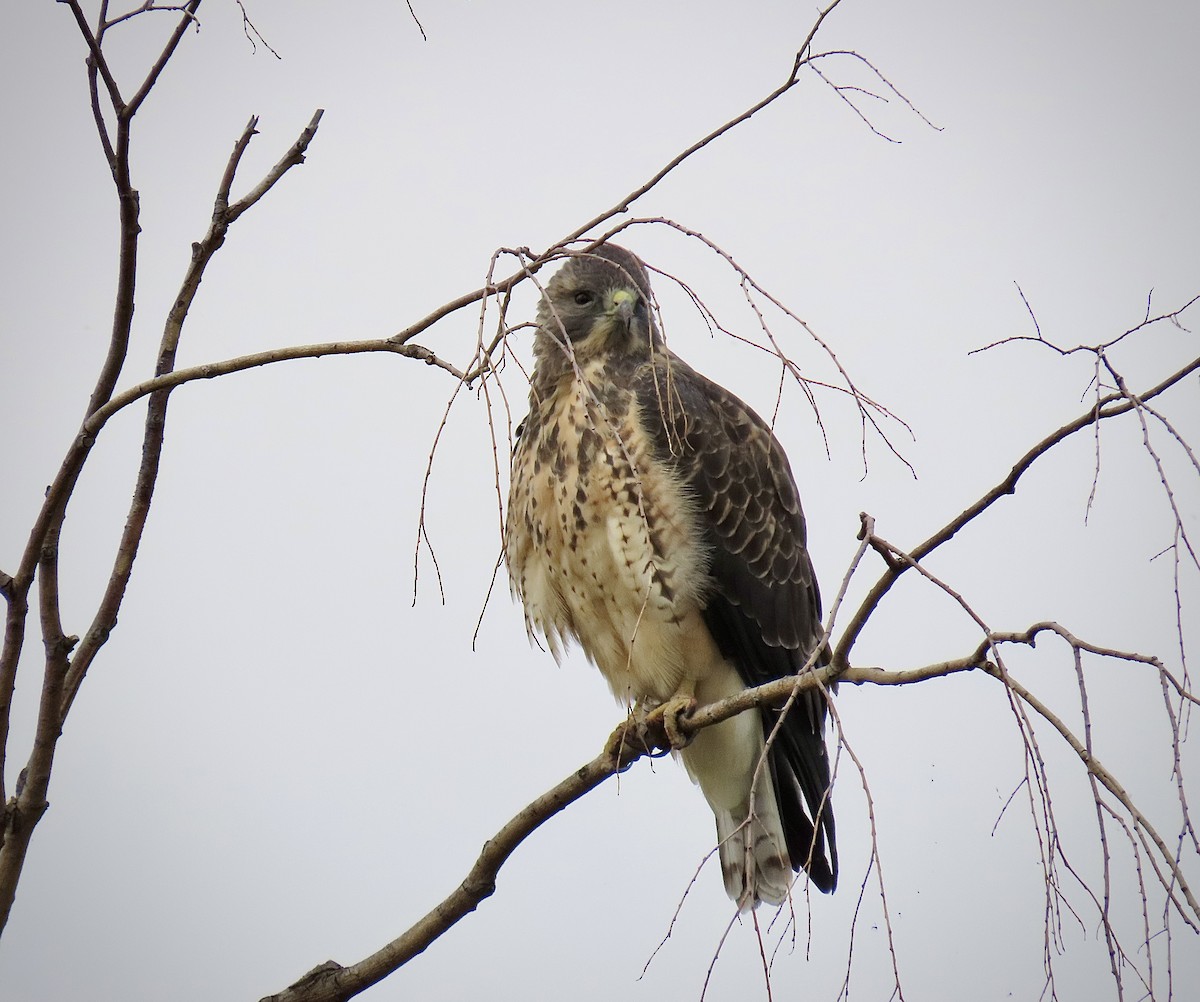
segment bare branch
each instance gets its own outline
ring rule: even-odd
[[[409,13],[413,21],[417,26],[424,41],[428,42],[428,37],[422,24],[418,18],[413,7],[411,0],[406,0]]]
[[[76,0],[66,0],[89,47],[88,73],[93,115],[121,199],[121,256],[112,337],[81,428],[48,492],[15,575],[0,573],[0,591],[8,603],[3,657],[0,657],[0,704],[8,710],[23,641],[30,589],[37,582],[46,671],[33,753],[12,805],[6,805],[0,855],[0,928],[11,904],[30,833],[43,812],[58,733],[91,663],[115,626],[152,502],[165,435],[166,409],[173,389],[187,383],[299,358],[377,352],[396,354],[445,370],[456,379],[455,395],[478,379],[480,393],[492,404],[490,379],[500,376],[507,358],[508,295],[585,235],[610,224],[687,159],[777,100],[800,82],[800,71],[808,66],[881,137],[888,139],[854,103],[860,98],[887,100],[886,92],[832,83],[815,63],[840,54],[861,61],[919,116],[920,112],[869,62],[851,51],[813,54],[812,41],[837,0],[821,11],[798,51],[787,80],[764,98],[675,156],[641,186],[539,255],[513,250],[521,268],[506,280],[494,281],[495,254],[483,287],[440,306],[418,322],[386,339],[330,342],[281,348],[175,371],[180,334],[208,264],[231,225],[303,159],[323,114],[318,110],[292,147],[250,192],[229,202],[235,177],[259,122],[253,117],[237,141],[217,189],[210,230],[196,246],[179,294],[165,322],[154,378],[114,394],[124,365],[133,315],[139,193],[131,185],[129,124],[167,66],[201,1],[156,8],[152,0],[109,21],[106,1],[92,33]],[[1072,872],[1098,907],[1119,996],[1123,967],[1133,965],[1110,925],[1109,816],[1125,832],[1143,890],[1144,939],[1151,939],[1142,862],[1147,859],[1175,911],[1196,930],[1200,909],[1183,879],[1179,853],[1174,854],[1094,753],[1091,717],[1083,674],[1083,652],[1151,666],[1156,670],[1175,734],[1175,775],[1189,833],[1175,712],[1196,703],[1185,667],[1179,677],[1170,674],[1157,658],[1086,644],[1055,623],[1037,623],[1024,632],[992,632],[962,597],[921,562],[1008,493],[1041,456],[1087,427],[1135,409],[1175,517],[1176,600],[1183,621],[1177,574],[1182,549],[1200,566],[1149,431],[1148,413],[1181,445],[1199,472],[1200,462],[1173,425],[1147,403],[1200,368],[1199,358],[1143,394],[1132,393],[1103,352],[1146,325],[1165,319],[1177,324],[1197,296],[1177,311],[1150,318],[1099,347],[1063,349],[1046,342],[1030,305],[1018,286],[1038,336],[1018,339],[1046,344],[1061,354],[1088,349],[1113,378],[1118,391],[1104,395],[1104,380],[1095,380],[1095,406],[1029,449],[1006,478],[909,553],[876,535],[865,514],[861,542],[829,615],[827,642],[850,582],[868,548],[882,557],[886,569],[844,629],[830,666],[787,677],[696,710],[675,722],[685,735],[763,705],[788,707],[801,691],[851,684],[903,685],[979,668],[1002,682],[1025,742],[1025,786],[1046,876],[1047,954],[1074,915],[1060,883],[1063,868]],[[660,721],[633,729],[624,719],[606,742],[603,752],[524,808],[487,842],[462,883],[420,921],[376,952],[348,968],[329,961],[271,1000],[347,999],[378,982],[429,946],[495,891],[497,873],[534,829],[635,761],[671,748]],[[129,514],[104,595],[83,640],[65,635],[59,610],[58,544],[66,509],[95,440],[115,413],[148,397],[143,453]],[[851,650],[870,617],[901,574],[914,569],[958,602],[985,635],[978,648],[966,656],[902,669],[849,665]],[[1045,768],[1026,706],[1052,725],[1084,763],[1095,799],[1104,870],[1103,890],[1098,897],[1070,866],[1057,837]],[[1054,632],[1072,647],[1083,715],[1082,738],[1008,673],[998,649],[1005,644],[1032,644],[1042,632]],[[830,386],[805,378],[777,344],[768,322],[770,303],[805,330],[832,360],[845,386],[832,387],[855,398],[863,428],[865,462],[867,430],[871,426],[898,455],[880,424],[898,418],[860,392],[827,344],[796,315],[763,289],[729,255],[697,233],[667,220],[626,220],[598,238],[606,240],[630,225],[657,222],[704,241],[740,275],[742,290],[781,366],[780,387],[787,374],[794,378],[815,408],[813,388]],[[182,15],[137,92],[126,105],[104,55],[105,31],[142,13],[168,11]],[[480,303],[476,351],[461,369],[412,339],[457,310]],[[865,773],[839,728],[839,748],[844,747],[862,775],[872,825],[872,858],[859,893],[877,875],[898,994],[903,999]],[[7,712],[0,714],[0,805],[2,805]],[[680,282],[712,329],[724,329],[695,293]],[[116,113],[112,137],[100,101],[102,87]],[[491,425],[497,494],[501,477],[496,425]],[[770,963],[754,918],[769,996]],[[239,0],[245,33],[262,39]],[[485,326],[494,296],[500,317],[493,328]],[[1054,995],[1053,970],[1047,960],[1048,993]],[[1141,985],[1153,996],[1153,969]],[[501,378],[495,379],[512,430]]]
[[[630,726],[623,720],[610,737],[601,753],[523,809],[486,842],[480,855],[459,887],[407,931],[367,958],[346,968],[330,962],[316,969],[284,991],[266,998],[261,1002],[331,1002],[348,999],[381,980],[417,955],[493,893],[499,870],[526,838],[544,822],[650,751],[631,749],[626,742]]]
[[[125,104],[116,81],[113,76],[101,49],[100,42],[96,34],[93,34],[78,0],[55,0],[67,5],[75,18],[78,29],[90,49],[89,67],[95,70],[103,80],[112,106],[116,109],[124,108]],[[103,19],[100,28],[101,34],[104,29]]]
[[[791,71],[783,84],[740,114],[714,130],[669,161],[646,182],[628,194],[614,206],[582,225],[558,242],[552,249],[564,247],[615,216],[628,210],[631,205],[651,190],[682,163],[711,143],[775,102],[800,82],[800,70],[815,58],[811,50],[812,42],[826,19],[839,4],[840,0],[834,1],[821,10],[797,52]]]
[[[1082,429],[1090,427],[1093,423],[1119,416],[1133,410],[1135,405],[1121,392],[1104,396],[1096,406],[1042,439],[1016,462],[1007,476],[970,506],[910,552],[913,560],[919,562],[958,533],[1003,497],[1015,493],[1019,481],[1038,459]],[[849,664],[849,654],[871,614],[908,565],[890,565],[865,598],[844,632],[834,652],[834,664],[844,665]],[[1174,386],[1200,368],[1200,358],[1196,358],[1139,396],[1142,401],[1150,400]]]
[[[145,0],[142,6],[110,20],[103,21],[103,26],[106,30],[144,13],[153,12],[170,12],[181,13],[192,20],[199,29],[199,23],[193,12],[188,10],[188,5],[184,4],[178,5],[156,6],[153,0]]]
[[[238,6],[242,16],[243,30],[245,36],[252,46],[252,52],[256,52],[257,47],[255,38],[278,60],[282,59],[281,55],[268,43],[251,20],[246,10],[243,0],[237,0]]]
[[[293,145],[251,192],[229,207],[226,224],[231,224],[258,201],[292,167],[303,163],[308,145],[315,135],[324,109],[318,109]],[[228,186],[224,190],[228,196]]]
[[[364,960],[346,967],[330,962],[317,968],[284,991],[269,997],[262,1002],[330,1002],[348,999],[390,974],[427,947],[493,893],[499,870],[530,833],[613,775],[626,769],[639,759],[669,750],[672,744],[661,719],[645,718],[646,732],[624,719],[614,728],[601,754],[525,807],[490,839],[461,885],[406,932]],[[677,720],[683,734],[693,734],[756,706],[777,705],[794,698],[798,692],[832,684],[835,673],[828,667],[746,690],[718,702],[700,707]],[[840,679],[857,684],[899,685],[986,665],[977,656],[904,671],[887,671],[877,668],[854,668],[843,673]]]
[[[194,23],[198,29],[199,25],[195,17],[196,12],[201,4],[201,0],[191,0],[182,9],[180,19],[163,49],[138,90],[126,106],[119,110],[120,117],[128,119],[135,114],[151,91],[172,56],[188,26]]]
[[[442,306],[416,324],[394,335],[394,340],[405,341],[438,320],[487,296],[505,293],[561,255],[561,251],[590,231],[629,209],[631,205],[655,187],[682,163],[707,146],[780,98],[800,82],[799,71],[814,58],[811,49],[813,39],[826,18],[842,0],[835,0],[821,11],[797,53],[787,81],[739,115],[720,126],[676,156],[644,183],[627,194],[616,204],[570,232],[531,260],[521,270],[506,278],[460,297]]]
[[[113,337],[84,424],[67,454],[39,512],[12,585],[6,620],[4,649],[0,655],[0,694],[5,694],[2,739],[7,740],[9,706],[24,637],[27,597],[37,566],[43,631],[46,644],[45,672],[34,747],[25,770],[26,781],[15,803],[5,805],[3,841],[0,845],[0,928],[8,918],[30,837],[44,811],[56,746],[67,713],[92,661],[115,626],[149,512],[161,457],[169,388],[152,389],[143,439],[142,459],[131,505],[106,588],[91,625],[72,659],[68,656],[77,639],[64,637],[58,614],[57,543],[69,500],[104,419],[94,421],[96,413],[105,407],[124,361],[132,318],[138,225],[136,192],[127,187],[130,114],[118,117],[117,177],[121,198],[121,254]],[[223,178],[209,232],[193,249],[192,261],[165,324],[156,371],[160,376],[172,371],[181,330],[208,262],[223,242],[231,219],[224,203],[228,191]],[[241,141],[235,148],[225,178],[229,177],[246,145]],[[301,138],[306,146],[319,114]],[[283,172],[278,168],[268,177],[275,181]]]
[[[981,669],[996,678],[1047,721],[1078,756],[1090,775],[1095,777],[1122,806],[1134,820],[1136,827],[1150,838],[1158,852],[1150,860],[1168,898],[1184,921],[1195,931],[1200,932],[1200,905],[1193,895],[1174,855],[1153,826],[1114,777],[1061,720],[1033,693],[995,665],[983,665]],[[1173,888],[1178,888],[1186,902],[1186,907],[1176,896]],[[1166,874],[1160,868],[1160,864],[1166,869]]]
[[[1148,300],[1144,318],[1138,323],[1106,341],[1089,345],[1081,343],[1068,348],[1055,344],[1043,335],[1032,307],[1019,284],[1014,283],[1035,328],[1035,336],[1023,335],[1012,335],[972,350],[967,354],[978,354],[1013,343],[1030,342],[1048,348],[1063,357],[1079,353],[1102,354],[1131,336],[1149,327],[1165,321],[1185,331],[1179,319],[1188,309],[1200,302],[1200,294],[1196,295],[1175,310],[1153,316],[1150,315],[1150,304]]]
[[[60,719],[64,719],[93,660],[112,632],[133,568],[153,496],[162,449],[170,387],[151,390],[143,443],[143,454],[132,501],[109,581],[92,623],[74,657],[64,687]],[[166,320],[155,373],[159,378],[172,372],[183,327],[209,261],[223,244],[230,224],[269,190],[290,167],[303,162],[303,154],[316,131],[322,113],[319,109],[289,151],[245,200],[228,207],[228,193],[240,160],[251,138],[258,119],[252,118],[237,141],[218,187],[212,222],[203,239],[193,246],[192,260]]]

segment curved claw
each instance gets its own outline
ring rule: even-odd
[[[681,719],[692,712],[697,704],[696,699],[690,695],[677,694],[645,714],[639,722],[639,728],[648,737],[653,730],[661,729],[666,738],[666,744],[670,751],[678,751],[690,744],[693,739],[693,735],[686,733],[680,725]]]

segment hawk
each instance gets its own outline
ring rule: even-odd
[[[539,631],[557,660],[570,640],[577,641],[620,700],[645,706],[708,704],[749,687],[801,672],[819,646],[816,663],[825,664],[819,591],[806,546],[806,527],[789,461],[766,423],[738,397],[698,373],[666,348],[650,310],[651,289],[642,261],[623,248],[607,244],[570,258],[547,284],[538,310],[529,413],[517,435],[506,523],[505,556],[513,590],[522,600],[530,636]],[[807,689],[783,718],[776,708],[752,709],[699,732],[678,754],[715,813],[724,886],[740,909],[784,901],[800,868],[821,891],[833,891],[838,874],[825,735],[826,692]],[[765,740],[777,729],[762,767]]]

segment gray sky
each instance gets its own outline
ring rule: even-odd
[[[596,671],[575,653],[560,667],[528,642],[502,573],[472,645],[499,544],[492,448],[484,403],[469,393],[455,403],[437,454],[425,512],[447,599],[425,554],[413,609],[413,558],[425,460],[454,384],[444,372],[389,355],[292,362],[181,388],[172,398],[162,478],[119,626],[87,679],[62,738],[51,794],[0,955],[6,1001],[260,998],[328,958],[350,964],[397,935],[461,882],[484,840],[530,800],[596,754],[620,715]],[[856,413],[833,391],[817,397],[830,451],[800,392],[787,388],[776,424],[802,489],[815,561],[828,602],[855,550],[860,510],[896,545],[912,547],[1002,478],[1027,447],[1087,407],[1091,363],[1021,343],[970,356],[971,349],[1033,330],[1018,283],[1047,337],[1067,346],[1112,338],[1151,314],[1177,309],[1200,291],[1198,8],[1191,4],[843,2],[817,41],[868,58],[938,129],[897,101],[855,96],[885,141],[816,77],[687,163],[634,209],[639,217],[670,217],[720,244],[828,342],[860,388],[911,425],[889,429],[918,478],[873,440],[864,477]],[[234,195],[255,183],[320,107],[327,110],[306,162],[236,224],[206,277],[179,351],[182,366],[290,344],[387,336],[481,282],[496,247],[544,247],[619,200],[679,151],[783,82],[814,14],[791,3],[414,3],[427,43],[400,2],[333,7],[255,0],[246,6],[282,62],[243,38],[236,5],[210,0],[135,125],[135,174],[144,225],[135,340],[122,386],[142,380],[233,142],[252,113],[262,117]],[[843,688],[837,708],[870,787],[898,967],[908,999],[1037,999],[1042,985],[1045,890],[1027,796],[1002,809],[1024,774],[1023,747],[1000,685],[979,674],[902,689]],[[731,912],[714,862],[702,869],[666,944],[640,977],[714,838],[709,808],[676,764],[642,764],[540,829],[502,871],[496,897],[366,999],[562,998],[697,999]],[[88,111],[83,46],[63,4],[12,4],[0,18],[0,129],[7,139],[0,324],[0,568],[11,572],[90,391],[111,323],[116,204]],[[1053,619],[1094,643],[1179,659],[1170,559],[1149,560],[1173,541],[1169,508],[1135,421],[1105,426],[1097,498],[1085,526],[1096,445],[1082,435],[930,564],[997,630]],[[802,933],[774,958],[774,998],[837,998],[859,897],[851,982],[854,998],[888,998],[893,973],[870,856],[870,820],[857,769],[843,756],[836,796],[843,883],[834,897],[797,901]],[[1088,660],[1096,750],[1171,841],[1179,828],[1161,692],[1150,672]],[[109,424],[73,500],[62,544],[66,627],[82,634],[107,577],[136,468],[144,409],[135,407]],[[952,603],[914,580],[900,585],[856,647],[856,662],[901,669],[970,653],[979,632]],[[661,276],[655,282],[673,349],[771,415],[779,372],[763,354],[708,332],[683,295]],[[695,240],[648,224],[622,236],[649,263],[690,283],[735,333],[758,334],[733,275]],[[1095,810],[1080,766],[1045,726],[1038,730],[1067,859],[1099,887]],[[1063,868],[1063,891],[1083,922],[1065,913],[1055,967],[1061,999],[1114,995],[1094,907]],[[1133,388],[1149,386],[1196,354],[1196,336],[1163,323],[1114,356]],[[1068,651],[1047,637],[1009,667],[1076,726],[1079,696]],[[706,999],[766,998],[753,926],[741,923],[721,948]],[[173,15],[158,13],[123,28],[112,57],[127,88]],[[1114,828],[1114,916],[1132,953],[1142,925],[1127,847]],[[20,675],[12,762],[25,760],[40,676],[35,636]],[[477,337],[473,309],[442,323],[419,340],[461,366]],[[774,331],[808,377],[833,382],[837,371],[803,329],[779,320]],[[1194,539],[1200,500],[1184,454],[1157,436]],[[1174,920],[1175,997],[1200,980],[1200,947]],[[1195,379],[1162,402],[1184,436],[1200,441]],[[886,92],[863,64],[845,56],[820,63],[830,80]],[[516,421],[524,411],[524,383],[513,365],[502,380]],[[870,563],[850,585],[852,609],[879,572]],[[1155,989],[1165,996],[1165,938],[1158,938]],[[532,317],[534,294],[525,290],[512,317]],[[528,332],[512,348],[528,363]]]

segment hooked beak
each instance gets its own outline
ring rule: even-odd
[[[612,294],[610,302],[611,304],[609,312],[623,325],[627,328],[630,326],[637,304],[637,296],[627,289],[619,289]]]

